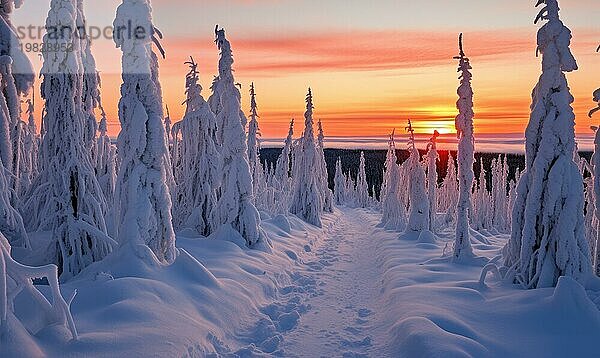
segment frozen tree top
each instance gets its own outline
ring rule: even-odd
[[[541,52],[544,56],[543,67],[548,68],[560,65],[561,71],[570,72],[578,69],[576,61],[570,50],[571,32],[562,22],[559,17],[559,8],[557,0],[538,0],[536,6],[544,5],[538,14],[534,22],[536,23],[542,20],[548,22],[538,31],[537,38],[537,52]],[[552,51],[545,51],[550,48]]]
[[[152,44],[156,44],[164,59],[165,53],[156,35],[162,39],[162,34],[154,27],[152,19],[152,9],[149,0],[123,0],[122,4],[118,7],[116,17],[113,24],[114,30],[113,40],[117,48],[121,48],[123,53],[123,73],[127,74],[144,73],[148,74],[151,73],[151,63]]]

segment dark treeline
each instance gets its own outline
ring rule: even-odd
[[[353,178],[356,178],[358,170],[360,158],[360,152],[363,151],[365,156],[367,179],[369,186],[369,192],[371,193],[373,186],[378,196],[383,179],[383,172],[387,152],[384,150],[358,150],[336,149],[325,149],[325,157],[328,169],[329,183],[330,187],[333,188],[333,180],[335,172],[335,164],[338,157],[342,159],[342,165],[344,173],[350,172]],[[509,176],[509,180],[514,180],[517,169],[522,171],[525,166],[525,155],[517,154],[483,153],[476,153],[475,157],[476,161],[474,168],[476,179],[480,174],[480,163],[483,159],[483,167],[486,172],[486,177],[488,185],[488,190],[491,190],[491,167],[492,161],[500,156],[507,156],[510,171]],[[437,167],[440,184],[446,175],[449,153],[452,153],[456,164],[456,151],[445,151],[439,150],[440,159]],[[261,150],[261,157],[262,161],[274,166],[277,159],[281,152],[281,148],[266,148]],[[408,158],[409,152],[405,150],[397,150],[397,155],[401,164]],[[584,152],[579,154],[588,160],[590,159],[592,153]],[[423,157],[426,151],[419,151]]]

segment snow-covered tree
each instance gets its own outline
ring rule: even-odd
[[[7,177],[11,173],[0,163],[0,214],[0,233],[6,236],[12,246],[28,248],[31,248],[30,242],[23,223],[23,220],[20,214],[13,206],[10,199],[11,191]]]
[[[210,215],[216,204],[217,199],[216,195],[221,177],[220,171],[222,163],[216,144],[216,119],[202,95],[202,87],[199,82],[198,64],[192,58],[187,64],[191,67],[186,77],[186,108],[185,115],[182,121],[174,125],[181,129],[181,139],[180,150],[181,160],[180,165],[175,173],[177,185],[174,203],[175,221],[176,226],[184,226],[196,229],[202,235],[207,236],[211,234]]]
[[[307,222],[316,226],[321,227],[321,215],[323,211],[323,200],[319,183],[319,178],[318,174],[314,169],[319,167],[318,149],[314,138],[313,119],[313,99],[310,87],[306,98],[305,129],[303,135],[299,142],[294,160],[294,165],[293,176],[294,184],[291,201],[290,212],[296,215]]]
[[[289,189],[291,186],[291,178],[290,178],[293,147],[294,139],[293,141],[294,127],[294,119],[292,119],[290,123],[289,131],[285,141],[283,149],[281,154],[277,160],[275,171],[275,177],[281,187],[281,190]]]
[[[360,158],[359,168],[357,176],[356,189],[355,188],[356,194],[356,203],[359,207],[366,208],[369,203],[369,199],[368,186],[366,176],[366,165],[365,161],[364,152],[361,151]]]
[[[434,232],[435,221],[437,210],[437,188],[438,184],[437,165],[439,158],[437,150],[437,138],[439,137],[439,133],[436,129],[432,137],[431,137],[427,146],[427,185],[429,205],[429,231]]]
[[[222,136],[221,151],[223,159],[221,195],[213,212],[212,223],[215,229],[223,225],[231,225],[245,239],[248,246],[256,244],[261,237],[259,213],[253,203],[254,197],[250,167],[248,161],[248,151],[245,131],[246,119],[241,111],[241,95],[235,84],[232,67],[234,63],[231,46],[225,35],[225,31],[216,27],[216,43],[221,52],[219,63],[219,77],[218,84],[220,89],[216,92],[219,96],[221,111],[216,115],[217,127]]]
[[[101,114],[101,118],[98,127],[99,134],[96,143],[96,149],[95,168],[98,181],[109,206],[112,207],[116,180],[116,149],[112,144],[110,138],[107,133],[107,121],[106,114],[103,108],[100,106]]]
[[[248,133],[247,137],[248,149],[248,159],[250,167],[250,172],[252,175],[254,191],[257,195],[265,189],[265,186],[263,174],[263,168],[260,159],[260,132],[258,120],[259,116],[255,90],[254,83],[251,83],[250,92],[250,116],[248,124]]]
[[[386,159],[384,165],[384,171],[382,184],[380,192],[380,197],[382,198],[386,197],[388,184],[393,171],[389,170],[397,165],[397,159],[395,143],[395,138],[394,140],[395,132],[395,128],[390,135],[388,143],[388,149],[386,155]]]
[[[457,155],[458,163],[459,197],[458,197],[456,213],[456,238],[454,244],[453,261],[460,261],[473,255],[470,238],[469,219],[469,214],[471,210],[471,190],[473,186],[474,174],[473,170],[474,158],[474,149],[473,120],[474,116],[473,107],[473,92],[471,84],[472,75],[470,71],[472,69],[469,58],[465,55],[462,44],[462,33],[459,38],[459,56],[454,58],[459,60],[460,85],[457,91],[459,98],[457,102],[457,108],[459,112],[455,122],[459,142]]]
[[[165,106],[166,110],[166,114],[164,120],[165,133],[166,135],[167,148],[171,149],[171,145],[172,145],[175,138],[173,138],[172,133],[173,135],[172,120],[170,114],[170,112],[168,106]]]
[[[449,153],[446,174],[446,176],[443,181],[438,197],[438,206],[441,211],[445,213],[445,222],[448,224],[455,221],[455,215],[457,206],[459,189],[456,168],[455,160],[451,153]]]
[[[22,5],[23,0],[2,0],[0,4],[0,34],[1,38],[0,45],[0,156],[5,167],[13,174],[10,179],[11,187],[15,194],[21,191],[20,187],[22,170],[20,167],[24,156],[24,138],[26,134],[20,117],[21,111],[20,107],[21,97],[27,95],[33,86],[34,78],[34,73],[32,65],[21,46],[21,42],[16,29],[11,20],[11,16],[14,10]],[[16,201],[14,197],[10,200]]]
[[[542,53],[542,73],[538,83],[533,91],[530,121],[526,130],[526,169],[520,180],[514,205],[511,238],[505,249],[505,264],[515,275],[515,281],[527,288],[555,287],[560,276],[568,276],[580,281],[586,279],[591,269],[589,246],[585,238],[583,207],[584,203],[582,177],[573,158],[575,147],[573,100],[564,72],[577,70],[577,64],[570,50],[571,32],[560,20],[557,0],[540,0],[537,5],[544,5],[535,21],[548,21],[539,30],[537,38],[538,52]]]
[[[318,132],[317,141],[318,159],[319,165],[317,169],[318,173],[319,184],[322,195],[323,201],[323,210],[326,212],[333,213],[333,195],[329,187],[327,167],[324,152],[324,136],[323,127],[320,119],[318,122]]]
[[[494,228],[495,228],[501,232],[508,232],[510,229],[507,218],[508,206],[508,178],[509,168],[506,155],[493,161],[492,168],[492,204],[493,214],[492,219]]]
[[[345,176],[346,180],[345,193],[345,199],[346,205],[347,205],[351,206],[356,205],[356,184],[352,177],[350,173],[348,172]]]
[[[83,132],[85,146],[91,150],[95,143],[97,129],[97,124],[94,110],[100,106],[100,87],[101,83],[100,76],[96,68],[96,63],[91,51],[91,39],[86,32],[87,24],[84,11],[83,0],[77,0],[77,17],[76,22],[79,34],[79,44],[81,55],[81,60],[83,68],[83,89],[82,96],[83,110],[85,114]]]
[[[390,135],[389,148],[386,158],[385,171],[385,186],[382,190],[381,200],[382,202],[382,224],[387,229],[401,231],[405,230],[407,222],[406,213],[406,208],[404,204],[401,200],[400,193],[403,189],[400,185],[401,171],[401,167],[397,163],[397,156],[394,136],[394,132]]]
[[[595,132],[595,141],[594,139],[595,149],[591,162],[593,174],[592,175],[593,181],[591,186],[593,193],[593,206],[589,210],[594,212],[596,220],[595,221],[595,229],[596,237],[592,238],[594,242],[592,255],[594,272],[596,275],[600,275],[600,228],[598,224],[600,223],[600,130],[596,127],[591,127]],[[589,112],[590,119],[596,112],[600,111],[600,89],[597,89],[593,95],[593,100],[598,103],[597,107]]]
[[[24,198],[29,190],[34,179],[38,174],[38,160],[40,140],[38,135],[34,117],[34,103],[33,99],[29,99],[26,101],[27,107],[26,115],[28,116],[27,123],[22,122],[22,128],[24,132],[22,156],[20,167],[21,173],[19,176],[20,182],[18,196],[20,199]]]
[[[346,180],[344,174],[343,174],[341,158],[338,157],[336,163],[336,167],[334,179],[334,198],[336,205],[341,205],[345,204],[345,194]]]
[[[85,137],[87,115],[84,103],[84,71],[76,23],[78,8],[75,0],[51,0],[46,27],[69,29],[58,36],[49,33],[45,35],[44,42],[46,46],[55,48],[66,41],[71,47],[70,51],[44,52],[43,79],[41,95],[45,101],[44,134],[40,149],[41,155],[41,171],[32,187],[32,194],[28,196],[24,211],[31,213],[29,223],[31,230],[51,230],[54,243],[47,251],[46,261],[57,264],[61,273],[61,278],[68,279],[76,275],[87,266],[104,258],[113,249],[114,241],[108,237],[104,216],[106,205],[105,199],[94,172],[90,150]]]
[[[407,172],[409,183],[408,187],[409,205],[409,212],[408,223],[406,229],[407,232],[420,232],[425,230],[429,230],[430,225],[429,220],[429,203],[426,191],[426,177],[425,172],[421,164],[419,151],[417,149],[415,143],[414,131],[412,123],[409,119],[408,126],[406,129],[409,134],[408,149],[410,153],[407,163]]]
[[[113,26],[117,29],[114,38],[115,45],[122,50],[122,73],[121,98],[119,104],[119,117],[121,125],[121,131],[118,138],[118,152],[121,157],[115,193],[115,221],[117,228],[118,241],[122,246],[131,245],[139,257],[146,255],[148,247],[160,263],[169,264],[175,260],[176,254],[174,231],[172,225],[171,209],[172,205],[168,182],[172,177],[163,118],[162,92],[158,77],[158,58],[152,49],[153,41],[160,51],[164,53],[156,37],[157,32],[152,21],[150,0],[123,0],[117,11]],[[117,30],[131,28],[144,29],[145,36],[134,38],[127,35],[126,31]]]
[[[489,229],[492,227],[493,207],[492,197],[487,189],[487,185],[486,172],[483,165],[483,159],[478,162],[479,166],[479,176],[477,180],[471,197],[472,201],[471,206],[470,225],[476,230]]]

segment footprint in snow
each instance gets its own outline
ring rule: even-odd
[[[372,315],[372,311],[368,309],[364,308],[360,308],[357,313],[360,318],[364,318],[368,317]]]

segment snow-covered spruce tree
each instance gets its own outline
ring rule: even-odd
[[[400,197],[400,193],[402,189],[400,185],[401,168],[397,163],[397,157],[394,138],[394,132],[390,136],[390,141],[386,165],[386,169],[385,173],[386,181],[385,190],[382,190],[382,224],[387,229],[401,231],[405,230],[407,222],[406,213],[406,208]]]
[[[172,122],[169,109],[168,106],[164,106],[166,107],[166,115],[164,119],[164,123],[165,131],[166,136],[167,148],[171,149],[172,144],[173,146],[172,133],[173,133]]]
[[[458,164],[459,193],[456,212],[456,238],[454,244],[453,261],[458,262],[473,255],[470,238],[469,219],[469,214],[472,210],[471,203],[471,190],[473,186],[474,176],[473,168],[474,160],[474,149],[473,120],[474,116],[473,107],[473,91],[471,85],[472,78],[470,60],[465,55],[462,44],[462,34],[460,34],[459,41],[459,56],[455,57],[459,62],[458,72],[460,73],[460,85],[457,91],[459,98],[457,102],[457,108],[459,112],[455,122],[459,142],[457,155]]]
[[[356,184],[351,175],[349,171],[345,176],[346,180],[345,193],[345,201],[346,205],[351,206],[355,206],[356,204]]]
[[[341,158],[338,157],[336,164],[336,168],[334,178],[334,198],[336,205],[341,205],[345,204],[345,192],[346,180],[344,174],[343,174]]]
[[[459,190],[458,183],[455,160],[451,153],[449,153],[447,167],[446,176],[443,181],[438,199],[438,206],[441,211],[445,213],[445,219],[446,225],[455,221],[455,216],[458,199],[458,194]]]
[[[20,184],[18,185],[19,191],[16,195],[20,198],[24,198],[26,194],[30,189],[34,179],[38,174],[38,159],[40,138],[37,133],[34,116],[34,103],[33,99],[29,99],[26,101],[27,105],[27,113],[28,119],[27,123],[22,122],[22,128],[24,132],[22,156],[20,167],[21,174],[19,176]]]
[[[408,223],[406,228],[406,232],[420,232],[425,230],[429,230],[430,225],[429,220],[429,203],[426,191],[426,177],[425,172],[421,164],[419,152],[416,147],[414,132],[411,121],[409,119],[406,129],[409,134],[408,148],[410,155],[407,161],[407,172],[409,183],[408,187],[409,205],[409,214]]]
[[[595,141],[594,139],[595,149],[591,160],[593,184],[592,183],[593,195],[593,202],[594,206],[593,209],[596,218],[595,223],[595,229],[596,237],[594,237],[594,251],[592,252],[593,258],[592,262],[594,273],[600,276],[600,228],[598,224],[600,223],[600,130],[596,127],[591,127],[595,132]],[[597,89],[593,95],[593,100],[598,103],[597,107],[589,112],[590,119],[596,112],[600,111],[600,89]]]
[[[260,130],[258,120],[259,116],[255,90],[254,83],[251,83],[250,92],[250,116],[248,124],[248,133],[247,137],[248,151],[248,159],[250,167],[250,172],[252,176],[254,192],[257,195],[265,189],[265,186],[263,174],[263,168],[260,159]]]
[[[117,11],[113,26],[116,32],[114,37],[115,45],[122,50],[122,72],[121,98],[119,104],[119,117],[121,125],[121,131],[118,138],[118,152],[121,157],[115,192],[115,219],[118,240],[121,246],[130,245],[140,258],[147,257],[148,247],[160,263],[171,264],[176,258],[175,237],[172,225],[171,210],[172,203],[168,184],[171,173],[165,131],[163,124],[162,93],[158,77],[158,59],[152,47],[154,41],[160,51],[164,53],[155,35],[156,31],[152,22],[151,6],[149,0],[123,0]],[[145,30],[141,39],[128,36],[126,29],[131,27]]]
[[[318,151],[318,157],[319,167],[317,168],[318,172],[319,180],[319,184],[322,195],[323,201],[323,210],[326,212],[332,213],[334,204],[333,203],[333,195],[330,189],[329,190],[328,174],[324,151],[324,134],[321,119],[318,122],[318,135],[317,139],[318,145],[317,149]]]
[[[81,58],[83,69],[83,90],[82,94],[83,110],[85,114],[83,132],[85,145],[90,151],[95,144],[97,129],[97,124],[94,110],[100,106],[100,76],[96,68],[96,63],[91,51],[91,39],[87,33],[87,25],[84,10],[83,0],[77,0],[77,18],[76,22],[79,34]]]
[[[75,0],[52,0],[46,24],[48,28],[73,29],[69,31],[62,31],[60,37],[50,32],[44,36],[44,43],[49,47],[60,47],[60,43],[68,43],[72,51],[44,52],[43,79],[41,95],[45,101],[44,134],[40,150],[41,170],[32,187],[32,191],[25,203],[24,211],[30,213],[29,227],[33,230],[51,230],[54,244],[48,248],[46,262],[58,264],[62,279],[68,279],[76,275],[87,266],[104,258],[112,249],[114,241],[108,237],[104,216],[106,205],[105,199],[94,172],[90,150],[85,141],[85,135],[87,115],[83,102],[84,94],[84,72],[79,36],[76,29],[77,5]]]
[[[234,62],[230,44],[225,35],[225,31],[216,27],[216,43],[221,52],[219,63],[219,89],[221,111],[216,115],[217,127],[222,136],[221,149],[223,160],[221,194],[212,215],[212,224],[215,229],[223,225],[231,225],[245,240],[248,246],[252,246],[258,242],[261,236],[259,214],[253,202],[254,198],[251,173],[248,161],[248,151],[245,131],[246,119],[241,111],[241,95],[235,84],[232,67]],[[222,123],[222,128],[217,125]]]
[[[506,216],[508,204],[508,176],[509,168],[506,155],[493,161],[492,168],[492,202],[493,214],[492,219],[494,228],[501,232],[508,232],[510,229],[507,223],[507,218]]]
[[[180,166],[176,172],[176,194],[174,202],[174,220],[177,228],[182,226],[193,228],[202,235],[207,236],[211,234],[210,215],[216,204],[217,199],[216,193],[221,177],[220,169],[222,164],[220,156],[216,146],[216,119],[202,95],[202,87],[199,82],[198,64],[191,58],[188,63],[190,70],[186,77],[186,111],[183,120],[174,125],[181,128],[181,142],[180,147],[181,161]]]
[[[98,181],[106,199],[108,206],[112,207],[114,199],[114,194],[116,179],[116,151],[107,133],[107,122],[106,113],[100,105],[101,117],[98,127],[99,134],[96,143],[96,149],[95,168]]]
[[[437,139],[440,134],[436,129],[432,137],[431,137],[427,146],[427,185],[429,204],[429,231],[435,232],[435,221],[437,210],[437,187],[438,185],[437,164],[439,157],[437,150]]]
[[[356,189],[356,205],[362,208],[366,208],[369,203],[369,199],[368,186],[366,176],[366,165],[365,161],[364,152],[361,151],[360,158],[359,168],[357,176]]]
[[[561,276],[568,276],[583,282],[590,273],[591,267],[589,247],[584,235],[583,194],[583,181],[577,166],[572,160],[575,146],[573,102],[564,72],[571,72],[578,68],[570,49],[571,32],[560,20],[557,0],[539,0],[538,5],[544,5],[535,21],[543,20],[548,22],[539,30],[537,38],[538,51],[542,53],[542,74],[532,94],[531,116],[526,132],[526,168],[520,180],[514,205],[511,237],[504,251],[505,264],[515,275],[515,281],[527,288],[554,287]]]
[[[395,128],[389,136],[390,140],[388,142],[388,149],[386,155],[386,159],[384,165],[384,170],[382,184],[380,192],[380,197],[382,198],[386,197],[388,184],[389,183],[392,172],[390,169],[391,168],[397,167],[397,159],[395,143]]]
[[[31,248],[30,242],[23,223],[23,220],[20,214],[13,206],[10,199],[11,190],[7,176],[11,176],[9,172],[0,161],[0,214],[0,233],[7,237],[12,246],[18,247]]]
[[[275,171],[275,179],[279,182],[280,190],[286,190],[290,189],[291,185],[291,180],[290,176],[291,170],[292,165],[291,165],[293,149],[294,139],[293,141],[294,127],[294,119],[292,119],[290,123],[289,131],[285,141],[283,149],[281,154],[277,160]]]
[[[21,181],[20,176],[22,172],[20,166],[24,155],[23,150],[23,145],[25,133],[20,117],[20,97],[28,94],[33,86],[34,78],[34,71],[31,63],[21,47],[20,40],[15,27],[11,21],[11,16],[15,8],[22,6],[23,0],[5,0],[0,2],[0,51],[0,73],[1,77],[0,88],[0,156],[6,168],[10,170],[13,175],[9,179],[12,189],[16,194],[22,190],[18,187]],[[10,200],[16,201],[14,197]]]
[[[493,209],[491,205],[493,203],[491,194],[487,188],[487,176],[483,164],[483,159],[478,162],[479,166],[479,175],[472,196],[472,209],[470,217],[470,225],[476,230],[489,229],[492,227]]]
[[[298,145],[294,162],[293,178],[294,182],[290,208],[290,212],[296,215],[305,221],[313,225],[321,227],[321,215],[323,212],[323,200],[319,184],[319,179],[318,174],[315,169],[319,166],[318,149],[314,138],[313,119],[313,101],[311,88],[309,88],[306,100],[305,129],[302,137]]]

